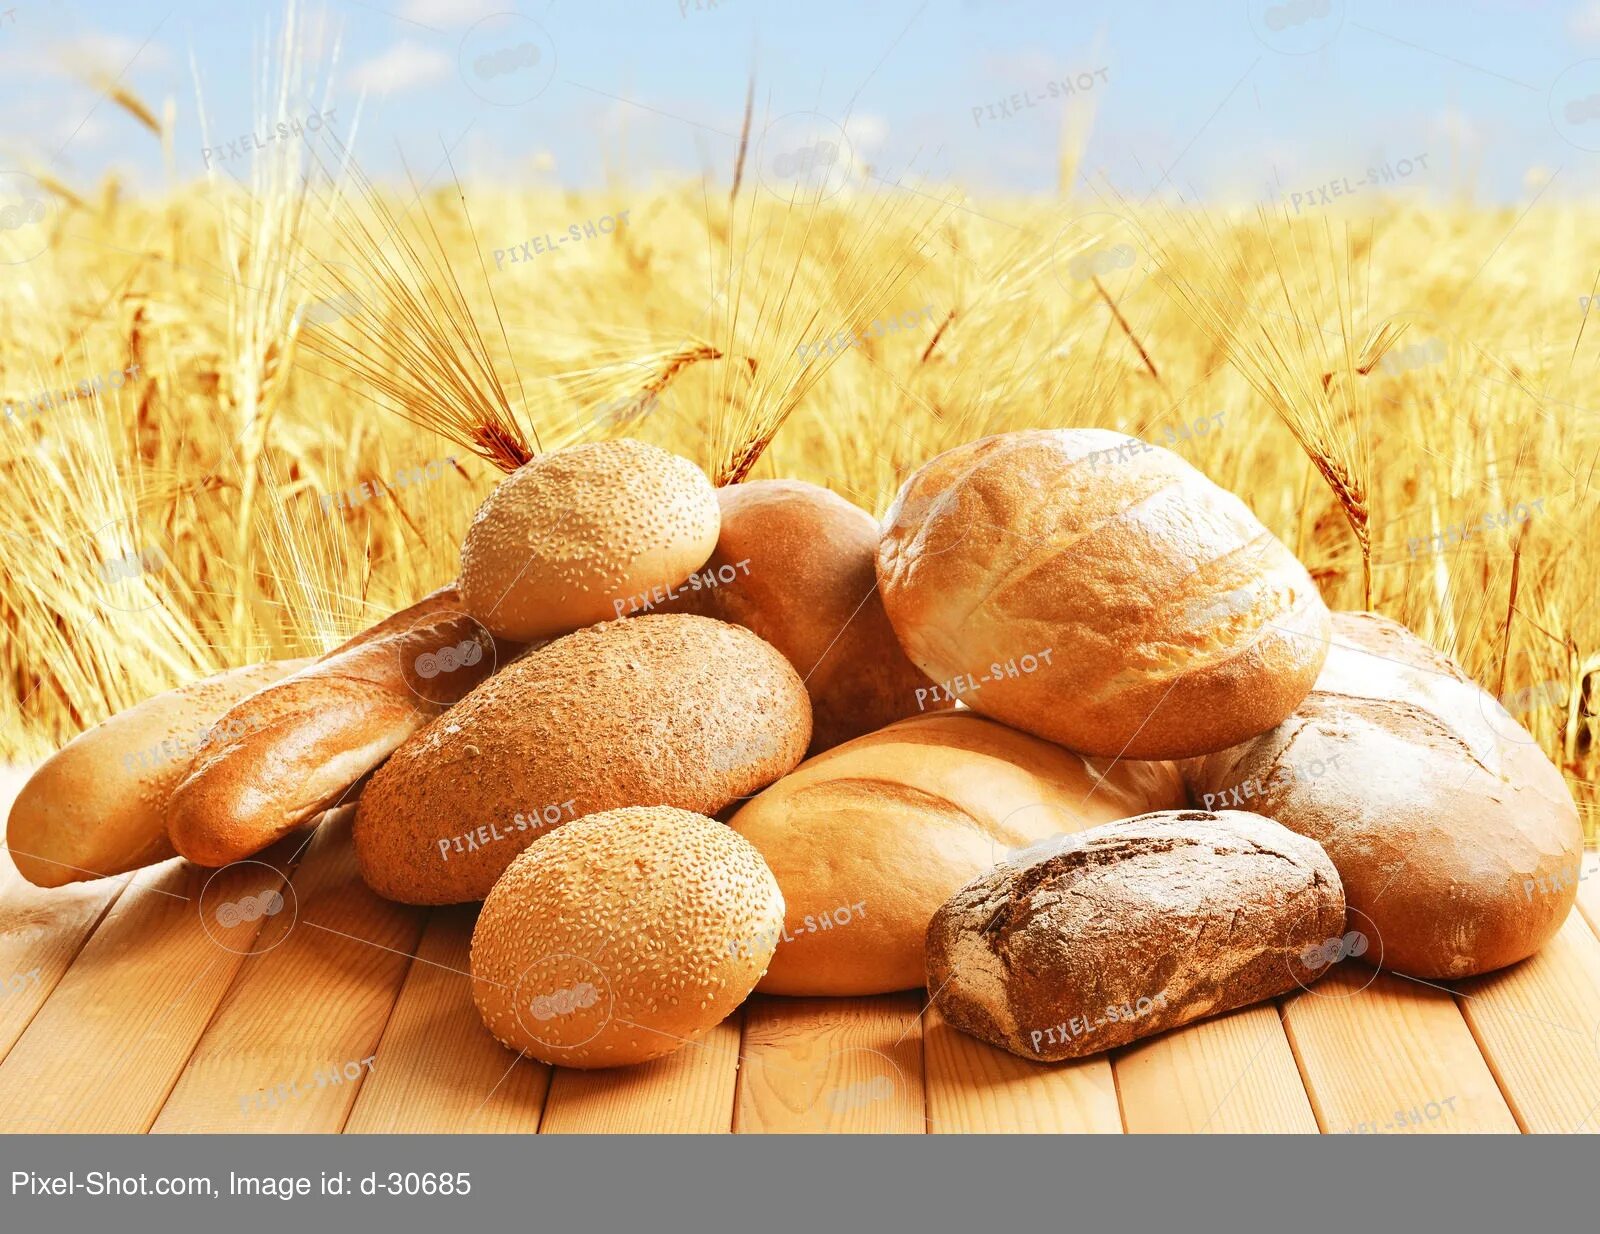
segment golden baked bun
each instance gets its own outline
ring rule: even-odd
[[[907,480],[888,515],[876,566],[886,613],[913,663],[974,710],[1090,755],[1143,759],[1180,758],[1212,752],[1268,730],[1288,715],[1309,692],[1328,652],[1329,614],[1303,565],[1237,500],[1174,453],[1097,428],[1016,431],[964,445],[932,459]]]
[[[783,900],[772,874],[751,844],[715,820],[679,809],[659,806],[616,809],[584,817],[533,845],[511,865],[489,893],[473,931],[470,963],[475,1001],[484,1023],[501,1043],[545,1062],[579,1069],[639,1064],[673,1052],[721,1022],[747,997],[766,968],[783,922]]]
[[[719,523],[715,491],[698,466],[655,446],[627,438],[573,446],[538,456],[502,481],[478,508],[463,542],[460,586],[466,609],[497,637],[528,643],[617,617],[639,596],[680,583],[706,560],[716,545]]]
[[[810,705],[797,673],[777,651],[746,629],[694,615],[664,614],[590,626],[517,658],[403,743],[374,774],[363,793],[352,831],[362,877],[377,894],[411,904],[442,904],[482,899],[521,850],[574,818],[623,806],[670,805],[710,815],[774,780],[800,762],[811,736]]]
[[[670,611],[687,611],[744,626],[774,645],[800,673],[813,704],[813,754],[923,710],[947,710],[954,702],[931,700],[931,682],[907,659],[890,626],[877,591],[874,565],[880,530],[870,514],[829,490],[799,480],[754,480],[717,489],[722,525],[715,553],[661,606]]]
[[[870,995],[915,988],[923,983],[925,931],[934,913],[959,888],[1026,846],[1120,818],[1186,805],[1186,793],[1176,765],[1122,760],[1103,764],[965,710],[908,719],[812,758],[741,808],[728,824],[754,844],[774,873],[788,906],[785,930],[760,991],[802,996]]]

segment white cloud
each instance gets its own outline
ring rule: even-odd
[[[1040,83],[1060,76],[1062,71],[1057,57],[1037,51],[1027,51],[1018,53],[1002,55],[986,54],[981,61],[984,73],[988,78],[1007,83],[1015,82],[1025,84]]]
[[[115,75],[164,67],[170,63],[169,51],[163,44],[105,32],[87,32],[61,42],[58,50],[70,64]]]
[[[1484,144],[1481,130],[1478,123],[1459,107],[1447,106],[1429,116],[1427,126],[1429,136],[1453,147],[1468,149],[1480,147]]]
[[[1569,15],[1567,22],[1567,28],[1574,37],[1591,41],[1600,39],[1600,0],[1587,0]]]
[[[505,11],[507,7],[505,0],[408,0],[398,14],[405,19],[424,25],[435,26],[466,25],[497,12]]]
[[[402,40],[387,49],[376,57],[357,66],[351,71],[350,82],[355,88],[380,93],[395,93],[417,89],[448,78],[454,70],[454,62],[438,50],[410,40]]]
[[[864,113],[851,116],[846,123],[845,130],[852,147],[859,154],[869,153],[881,145],[888,134],[889,127],[886,118],[874,113]]]

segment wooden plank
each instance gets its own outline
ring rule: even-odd
[[[258,951],[238,976],[151,1129],[158,1132],[336,1132],[342,1128],[365,1076],[375,1067],[375,1051],[420,938],[425,911],[385,901],[368,890],[359,878],[349,832],[353,808],[337,810],[319,829],[293,877],[294,911],[279,913],[264,926]]]
[[[641,1133],[728,1133],[731,1129],[739,1063],[741,1012],[737,1012],[704,1036],[661,1059],[635,1067],[600,1070],[556,1069],[540,1130],[546,1134],[616,1132]]]
[[[1345,962],[1307,992],[1287,1002],[1283,1019],[1322,1130],[1329,1132],[1431,1133],[1514,1132],[1519,1129],[1449,990]]]
[[[130,879],[111,879],[73,884],[63,888],[41,889],[28,884],[7,860],[0,868],[0,1059],[4,1058],[57,986],[88,938]]]
[[[535,1132],[538,1128],[552,1069],[502,1047],[484,1027],[472,1000],[468,951],[478,905],[433,909],[378,1048],[373,1068],[362,1084],[344,1131],[368,1133],[465,1132],[479,1133]]]
[[[846,1133],[867,1132],[922,1133],[926,1128],[920,1016],[925,996],[919,991],[863,998],[835,999],[794,999],[758,996],[746,1003],[743,1063],[740,1069],[734,1124],[736,1132]]]
[[[1114,1065],[1125,1125],[1129,1133],[1316,1133],[1319,1128],[1276,1003],[1264,1003],[1195,1023],[1129,1046],[1115,1053]]]
[[[1578,909],[1596,933],[1600,937],[1600,852],[1586,849],[1580,867],[1581,875],[1578,890]]]
[[[224,905],[280,890],[285,884],[282,870],[295,850],[287,840],[254,861],[211,872],[174,859],[135,875],[0,1066],[0,1131],[141,1132],[148,1129],[261,930],[265,916],[225,927],[202,916]]]
[[[1600,1132],[1600,941],[1578,913],[1572,914],[1557,935],[1536,956],[1498,972],[1458,984],[1462,1012],[1520,1125],[1529,1132]]]
[[[132,877],[131,875],[71,884],[60,888],[37,888],[25,881],[8,858],[0,861],[0,1056],[2,1060],[49,997],[92,932]],[[31,771],[26,768],[0,767],[0,820],[8,816],[10,806]]]
[[[961,1032],[942,1019],[936,1007],[929,1007],[922,1020],[929,1132],[934,1133],[1119,1133],[1122,1123],[1111,1065],[1104,1056],[1057,1064],[1028,1061]]]

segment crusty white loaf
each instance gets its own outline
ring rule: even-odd
[[[1325,657],[1329,615],[1303,565],[1235,498],[1171,452],[1101,429],[1017,431],[964,445],[936,457],[908,478],[889,513],[876,567],[886,612],[912,662],[974,710],[1085,753],[1109,757],[1176,758],[1212,752],[1264,731],[1283,719],[1308,692]]]
[[[1488,971],[1529,956],[1557,931],[1575,900],[1583,840],[1578,815],[1564,778],[1525,730],[1451,660],[1400,625],[1376,614],[1340,612],[1333,617],[1333,646],[1315,689],[1284,723],[1264,735],[1184,766],[1196,800],[1216,806],[1242,804],[1322,843],[1342,875],[1353,928],[1371,934],[1367,960],[1422,978],[1458,978]]]
[[[927,932],[927,986],[943,1017],[956,1027],[1024,1058],[1046,1061],[1082,1057],[1308,985],[1325,973],[1343,938],[1345,904],[1337,872],[1320,846],[1265,818],[1238,811],[1187,811],[1148,814],[1092,828],[1034,855],[1002,865],[963,887],[935,913]]]
[[[307,660],[274,662],[230,670],[149,698],[79,735],[39,766],[17,796],[8,815],[7,845],[21,875],[39,887],[51,887],[130,871],[174,856],[165,825],[164,808],[174,786],[181,780],[197,747],[213,732],[229,732],[226,715],[232,704],[308,664]]]
[[[1173,764],[1121,761],[1109,766],[966,711],[955,711],[907,719],[810,759],[741,808],[729,822],[760,851],[777,878],[788,908],[786,927],[760,991],[792,995],[865,995],[914,988],[922,983],[924,931],[934,910],[957,888],[1022,846],[1110,820],[1185,804],[1182,780]]]

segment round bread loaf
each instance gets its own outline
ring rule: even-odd
[[[53,887],[127,872],[175,856],[165,825],[165,809],[171,793],[185,775],[196,749],[237,701],[311,663],[311,660],[277,661],[227,671],[149,698],[79,735],[38,767],[13,802],[7,825],[7,846],[21,875],[36,886]]]
[[[497,637],[528,643],[615,617],[638,597],[681,582],[705,561],[715,546],[720,525],[714,489],[695,464],[652,445],[626,438],[577,445],[538,456],[501,481],[477,510],[463,542],[460,587],[467,609]]]
[[[927,985],[943,1017],[959,1029],[1027,1059],[1054,1060],[1082,1057],[1308,985],[1328,969],[1327,950],[1342,940],[1346,908],[1338,874],[1320,846],[1267,819],[1239,811],[1152,813],[1099,826],[985,873],[959,891],[934,914],[926,935]]]
[[[1528,732],[1451,660],[1400,625],[1375,613],[1334,613],[1332,649],[1314,690],[1285,722],[1265,735],[1184,766],[1196,800],[1214,805],[1239,803],[1323,844],[1341,875],[1354,922],[1377,933],[1385,967],[1420,978],[1451,979],[1487,972],[1532,955],[1560,928],[1575,900],[1583,849],[1580,819],[1565,780]]]
[[[908,478],[889,513],[876,564],[885,610],[909,657],[949,695],[996,719],[1095,756],[1177,759],[1214,751],[1267,730],[1284,718],[1308,692],[1326,655],[1329,616],[1305,568],[1241,503],[1172,452],[1101,429],[1020,431],[979,440],[936,457]]]
[[[914,988],[922,984],[924,934],[930,917],[952,892],[1021,845],[1133,814],[1185,804],[1182,780],[1173,764],[1120,761],[1108,767],[965,710],[908,719],[814,757],[740,809],[729,824],[756,846],[776,875],[789,909],[785,932],[760,989],[766,993],[819,996],[875,994]]]
[[[407,903],[438,904],[482,899],[522,848],[576,817],[625,806],[666,804],[710,815],[777,778],[801,760],[810,738],[810,704],[794,669],[774,648],[740,627],[688,614],[659,614],[586,628],[530,652],[495,674],[401,745],[375,773],[362,795],[353,830],[355,850],[364,880],[380,895]]]
[[[798,480],[753,480],[717,489],[722,524],[715,553],[668,597],[664,607],[716,618],[746,627],[777,647],[800,673],[813,705],[813,754],[923,710],[944,710],[954,702],[932,699],[931,682],[907,660],[884,613],[874,572],[879,528],[870,514],[827,489]]]
[[[720,1023],[747,997],[766,967],[783,920],[783,901],[777,885],[758,853],[742,838],[712,819],[677,808],[628,807],[590,815],[556,831],[521,854],[491,889],[474,928],[470,960],[475,1002],[485,1024],[500,1042],[544,1062],[581,1069],[637,1064],[671,1053]]]

